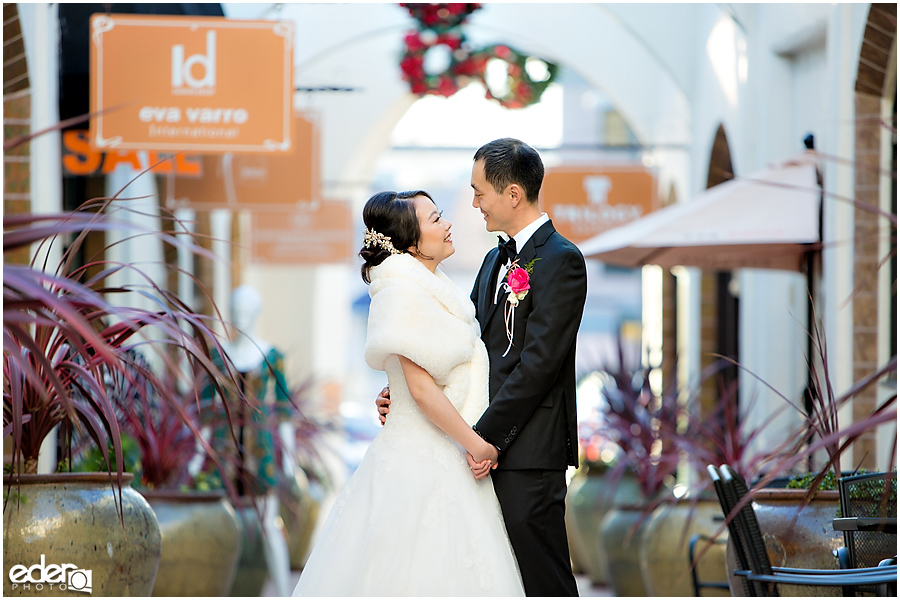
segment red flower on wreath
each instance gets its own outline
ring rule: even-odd
[[[407,48],[407,52],[416,52],[423,51],[425,48],[424,44],[419,36],[418,32],[411,32],[406,35],[404,39]]]

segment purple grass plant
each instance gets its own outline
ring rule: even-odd
[[[224,323],[217,309],[213,317],[195,313],[177,296],[152,279],[136,264],[119,263],[95,257],[76,267],[76,255],[90,232],[125,231],[127,235],[122,244],[144,235],[209,258],[216,257],[192,241],[163,231],[146,229],[112,219],[117,211],[127,210],[116,197],[88,201],[73,212],[51,215],[4,215],[4,254],[36,244],[43,250],[69,242],[56,267],[34,260],[28,265],[3,264],[3,360],[4,438],[11,437],[13,473],[35,473],[41,445],[58,424],[64,433],[77,430],[101,448],[111,447],[115,469],[103,453],[111,479],[114,471],[119,488],[122,484],[122,423],[130,423],[126,409],[150,401],[150,390],[165,412],[166,423],[178,418],[181,422],[174,437],[156,436],[147,444],[172,451],[172,460],[180,460],[177,450],[198,442],[214,461],[219,460],[201,434],[194,413],[201,408],[199,403],[186,403],[172,382],[179,381],[188,387],[201,376],[224,397],[231,396],[246,402],[232,367],[219,368],[212,359],[214,351],[223,352],[213,328]],[[139,391],[125,407],[112,400],[108,383],[118,380]],[[107,283],[111,274],[125,272],[140,284],[112,286]],[[144,354],[153,355],[162,377],[137,358]],[[137,295],[149,300],[153,309],[137,308],[128,301]]]

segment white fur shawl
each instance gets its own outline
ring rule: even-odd
[[[488,371],[487,354],[480,337],[480,330],[472,303],[439,268],[433,274],[415,258],[407,254],[393,255],[370,271],[370,304],[365,352],[366,362],[372,369],[385,371],[385,360],[392,355],[402,355],[427,370],[467,422],[474,424],[487,406],[488,388]]]

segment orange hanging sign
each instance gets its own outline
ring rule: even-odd
[[[98,113],[91,121],[91,144],[97,149],[188,151],[208,153],[238,152],[275,154],[292,151],[291,130],[293,91],[293,25],[287,22],[231,20],[219,17],[164,17],[97,13],[91,19],[91,110]]]
[[[659,208],[654,175],[642,166],[610,166],[591,167],[563,167],[548,169],[543,182],[540,197],[542,209],[550,216],[558,232],[574,243],[581,242],[610,229],[626,224]]]
[[[255,210],[251,213],[251,260],[256,263],[279,264],[311,264],[348,262],[353,254],[353,227],[350,203],[346,201],[327,200],[317,201],[294,210],[267,211]]]
[[[204,178],[184,178],[176,175],[174,182],[173,197],[176,205],[190,206],[197,209],[223,208],[261,210],[290,206],[298,206],[318,199],[320,187],[319,146],[319,132],[315,119],[311,116],[298,113],[294,119],[295,152],[289,155],[223,155],[202,157]]]

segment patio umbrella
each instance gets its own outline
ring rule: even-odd
[[[736,178],[709,189],[690,201],[668,206],[623,226],[605,232],[579,244],[584,256],[612,264],[629,267],[653,264],[668,268],[678,265],[717,270],[727,270],[744,267],[803,271],[805,254],[820,247],[820,189],[817,183],[815,153],[808,152],[795,159],[744,177]]]

